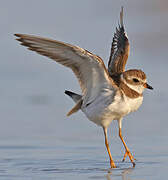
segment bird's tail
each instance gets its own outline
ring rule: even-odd
[[[71,97],[76,104],[67,114],[67,116],[69,116],[74,113],[76,112],[81,108],[83,100],[82,101],[82,96],[73,92],[69,91],[66,90],[65,93],[66,94]]]
[[[82,97],[82,96],[73,92],[69,91],[66,90],[65,93],[66,94],[73,99],[74,102],[78,102]]]

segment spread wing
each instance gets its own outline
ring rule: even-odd
[[[111,77],[112,76],[115,74],[121,73],[125,71],[125,67],[129,54],[129,50],[130,48],[128,39],[124,28],[123,21],[123,6],[120,13],[120,23],[118,28],[116,28],[116,31],[114,35],[111,50],[111,52],[108,64],[108,71]]]
[[[58,41],[29,35],[21,34],[16,34],[14,35],[20,38],[16,39],[21,42],[21,45],[29,47],[28,48],[28,49],[36,52],[42,55],[46,56],[63,65],[70,68],[75,74],[78,79],[82,92],[83,95],[87,96],[87,100],[91,101],[95,98],[102,89],[104,87],[106,87],[110,85],[112,80],[109,75],[107,70],[102,59],[99,57],[79,47]]]

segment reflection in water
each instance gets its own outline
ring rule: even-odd
[[[117,175],[115,170],[113,171],[109,171],[107,175],[106,176],[107,180],[113,180],[113,177],[120,176],[122,177],[122,180],[131,180],[131,177],[130,179],[129,175],[133,170],[135,168],[125,168],[127,169],[123,169],[119,171],[117,171]]]

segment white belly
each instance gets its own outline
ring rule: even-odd
[[[130,112],[133,112],[137,110],[141,105],[143,101],[143,96],[140,96],[140,97],[132,99],[127,97],[127,103],[130,108]]]
[[[92,103],[85,107],[82,107],[82,110],[88,118],[88,119],[92,121],[98,125],[105,127],[108,127],[112,121],[113,120],[117,120],[130,113],[131,112],[135,111],[139,108],[142,103],[143,97],[135,98],[137,99],[132,99],[125,97],[123,98],[119,95],[115,96],[115,98],[114,100],[113,93],[111,93],[111,94],[107,96],[107,94],[102,94],[95,99]]]

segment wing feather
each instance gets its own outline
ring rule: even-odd
[[[125,67],[129,54],[129,48],[130,48],[128,39],[124,28],[123,19],[123,6],[120,13],[120,23],[114,35],[112,44],[110,56],[108,64],[108,71],[111,77],[116,74],[121,73],[125,71]]]
[[[112,80],[109,75],[107,70],[102,59],[86,50],[82,49],[82,48],[58,41],[39,37],[30,35],[20,34],[15,34],[18,38],[17,40],[21,42],[21,45],[28,47],[28,49],[36,52],[42,55],[46,56],[63,65],[67,67],[72,69],[78,79],[82,92],[83,95],[87,96],[87,101],[90,100],[90,101],[94,99],[102,89],[103,88],[108,86],[112,84]]]

